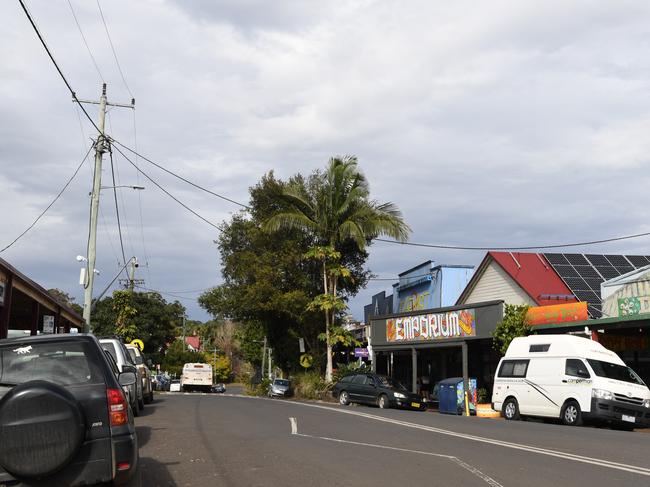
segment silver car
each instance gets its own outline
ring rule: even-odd
[[[268,394],[269,397],[289,397],[292,393],[291,384],[289,380],[285,379],[275,378],[269,387]]]

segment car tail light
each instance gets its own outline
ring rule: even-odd
[[[125,471],[130,469],[130,463],[127,462],[117,463],[117,470],[120,471]]]
[[[119,389],[114,389],[108,388],[107,393],[108,404],[109,410],[110,426],[119,426],[127,424],[128,420],[128,406],[123,391]]]

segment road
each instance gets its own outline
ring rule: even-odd
[[[136,421],[140,440],[141,470],[144,486],[378,486],[393,484],[439,486],[587,486],[650,486],[650,434],[588,427],[575,428],[554,424],[526,421],[519,422],[441,415],[436,413],[380,409],[362,406],[344,406],[210,394],[160,394]]]

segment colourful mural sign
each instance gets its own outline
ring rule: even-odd
[[[650,312],[650,297],[646,296],[640,296],[638,297],[630,297],[618,298],[617,301],[618,316],[633,316]]]
[[[411,341],[432,341],[459,338],[470,336],[476,336],[476,325],[475,310],[465,310],[451,311],[444,313],[426,314],[387,319],[386,324],[386,337],[388,342]]]
[[[528,324],[532,326],[548,324],[588,320],[588,302],[572,302],[555,305],[533,307],[529,308],[526,316]]]

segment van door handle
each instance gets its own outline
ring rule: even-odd
[[[562,380],[563,383],[567,383],[568,381],[565,379]]]

